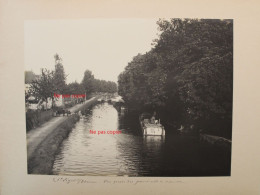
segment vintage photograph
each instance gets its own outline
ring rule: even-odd
[[[179,18],[164,18],[144,19],[140,18],[104,19],[52,20],[25,20],[24,27],[25,100],[27,156],[27,173],[34,175],[106,176],[154,177],[231,176],[232,122],[233,88],[233,19]]]

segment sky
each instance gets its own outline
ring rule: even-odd
[[[158,32],[156,21],[159,19],[81,19],[79,20],[34,20],[26,21],[24,25],[25,57],[25,70],[32,70],[35,74],[40,74],[40,68],[46,68],[53,71],[55,66],[54,57],[56,53],[61,57],[65,72],[68,76],[66,82],[68,83],[76,81],[81,82],[83,78],[84,71],[88,69],[92,72],[95,78],[113,81],[117,82],[118,75],[122,72],[129,62],[139,53],[143,54],[149,51],[152,47],[151,42],[158,37]]]

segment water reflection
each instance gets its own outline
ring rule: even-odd
[[[138,120],[138,116],[124,112],[118,112],[112,105],[105,103],[94,105],[93,108],[83,111],[85,115],[76,125],[68,137],[63,143],[59,152],[55,159],[53,170],[53,174],[68,175],[89,175],[112,176],[176,176],[209,175],[229,175],[230,163],[229,154],[217,150],[217,149],[202,145],[196,137],[185,137],[174,135],[166,135],[166,137],[156,136],[142,136]],[[103,134],[98,134],[98,131],[106,131],[108,130],[121,130],[122,134],[117,135]],[[90,134],[89,130],[95,130],[97,134]]]

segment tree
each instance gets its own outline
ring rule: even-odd
[[[162,55],[166,61],[163,65],[172,76],[177,84],[178,93],[181,100],[185,105],[183,109],[187,118],[190,117],[194,120],[202,118],[209,119],[218,115],[225,118],[231,118],[232,112],[232,92],[233,70],[233,23],[229,20],[187,20],[173,19],[170,21],[159,21],[158,23],[162,32],[160,38],[157,42],[156,51]]]
[[[84,72],[84,76],[83,79],[81,83],[86,93],[89,94],[93,92],[94,90],[93,84],[94,82],[94,76],[91,71],[87,70]]]
[[[56,93],[61,93],[61,95],[64,91],[66,86],[66,77],[63,65],[62,64],[62,60],[58,54],[56,54],[54,55],[55,63],[55,68],[53,82],[54,82],[55,90]]]
[[[53,71],[50,71],[46,69],[42,69],[41,71],[41,75],[37,79],[32,81],[30,85],[30,93],[35,97],[40,100],[46,101],[46,104],[47,106],[48,98],[51,98],[53,101],[54,95],[53,97],[55,88],[53,80],[54,76],[54,75]]]

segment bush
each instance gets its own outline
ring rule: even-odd
[[[53,111],[51,110],[44,111],[40,110],[28,110],[26,113],[26,130],[27,132],[36,127],[49,120],[53,117]]]

